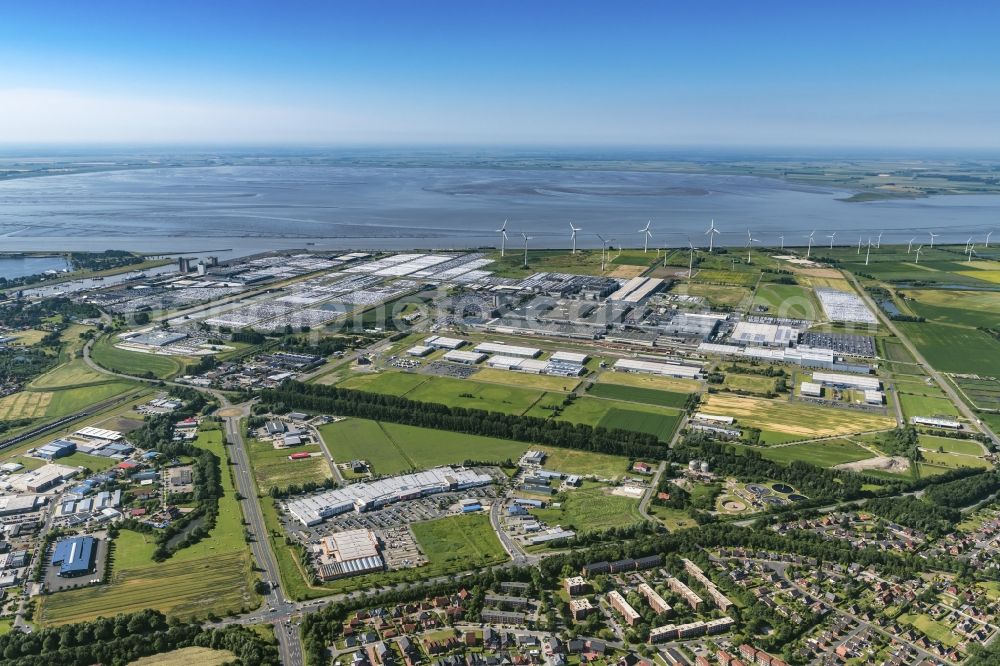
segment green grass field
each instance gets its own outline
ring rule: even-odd
[[[596,397],[612,399],[622,401],[641,403],[657,406],[676,408],[684,408],[688,399],[688,394],[639,387],[627,386],[605,383],[598,383],[593,385],[588,395]]]
[[[118,463],[118,460],[104,456],[96,456],[87,454],[80,452],[75,452],[72,454],[53,461],[59,464],[73,466],[85,467],[95,472],[103,471],[109,469]]]
[[[947,372],[968,373],[998,377],[1000,373],[1000,342],[984,332],[978,330],[928,322],[918,323],[899,322],[898,325],[902,333],[908,337],[932,366],[936,369]]]
[[[743,309],[749,305],[752,293],[750,289],[744,286],[737,286],[683,282],[675,284],[671,291],[674,293],[702,297],[712,306],[731,307],[737,309]]]
[[[912,300],[907,300],[907,305],[918,315],[936,322],[954,324],[976,328],[1000,328],[1000,292],[990,291],[929,290],[905,290],[906,295]]]
[[[388,371],[379,373],[371,372],[351,376],[338,384],[339,387],[389,395],[402,396],[427,380],[428,376],[412,373]]]
[[[609,487],[593,482],[585,482],[583,486],[558,496],[556,502],[561,505],[557,508],[534,509],[531,513],[551,526],[560,525],[567,529],[573,529],[582,533],[635,524],[644,520],[638,510],[639,500],[624,496],[612,495]]]
[[[396,424],[352,418],[322,426],[320,431],[335,461],[345,462],[355,459],[368,460],[377,474],[396,474],[416,469],[424,469],[441,465],[462,463],[467,460],[502,461],[508,459],[517,460],[531,445],[513,441]]]
[[[626,386],[631,386],[684,393],[697,392],[701,387],[701,383],[696,380],[681,379],[652,375],[638,374],[625,372],[605,371],[600,374],[598,381],[603,384],[612,384]]]
[[[962,467],[970,467],[987,469],[993,467],[990,462],[981,458],[971,456],[948,453],[939,453],[935,450],[922,452],[925,464],[952,469]]]
[[[460,407],[513,414],[522,414],[544,395],[542,391],[503,385],[486,383],[442,377],[430,377],[428,380],[407,393],[405,397],[412,400],[444,404],[453,407]]]
[[[982,409],[989,409],[1000,410],[1000,381],[996,380],[980,379],[958,378],[954,381],[964,394],[971,400],[975,407]]]
[[[777,380],[775,377],[769,377],[758,375],[746,375],[727,373],[723,384],[725,387],[735,391],[743,391],[757,394],[765,396],[774,392]]]
[[[311,482],[320,483],[333,475],[318,445],[310,445],[295,447],[288,449],[275,449],[271,443],[252,439],[247,442],[250,460],[258,485],[262,491],[267,492],[273,487],[284,489],[290,485]],[[289,460],[288,456],[300,452],[316,454],[307,459],[297,460]]]
[[[41,389],[70,388],[107,382],[113,379],[109,375],[92,370],[83,359],[73,359],[66,363],[58,366],[34,379],[29,386],[33,389]]]
[[[487,566],[506,561],[508,557],[493,530],[488,515],[482,514],[451,516],[431,521],[413,523],[412,530],[429,563],[421,573],[427,575]]]
[[[974,440],[959,439],[947,437],[941,437],[924,434],[919,434],[919,445],[923,448],[936,451],[940,449],[944,452],[972,456],[983,456],[985,452],[982,444]]]
[[[670,441],[680,422],[680,415],[658,414],[638,411],[630,409],[622,409],[614,407],[599,422],[599,427],[610,429],[618,428],[633,431],[642,432],[655,435],[662,441]]]
[[[842,439],[832,439],[813,442],[783,446],[765,447],[757,449],[763,457],[773,461],[786,464],[796,460],[800,460],[823,467],[831,467],[841,464],[863,460],[874,457],[868,450],[848,440]]]
[[[629,460],[624,457],[578,450],[549,447],[530,447],[536,450],[546,451],[547,457],[543,467],[547,469],[584,476],[592,474],[603,479],[616,479],[625,475],[629,468]]]
[[[473,375],[472,379],[478,382],[496,383],[530,389],[567,393],[573,390],[580,383],[580,379],[527,373],[488,368],[482,368]]]
[[[881,344],[883,345],[884,353],[885,357],[890,361],[906,363],[914,363],[913,357],[904,345],[896,339],[891,340],[882,340]]]
[[[768,308],[767,315],[813,321],[824,319],[823,311],[812,289],[796,285],[791,285],[771,283],[761,283],[756,291],[753,301],[753,307],[763,306]]]
[[[251,558],[243,536],[242,513],[236,499],[220,430],[208,430],[201,433],[196,443],[220,456],[223,467],[222,476],[224,495],[220,502],[217,524],[208,538],[177,553],[166,562],[156,563],[151,559],[155,544],[148,535],[122,530],[114,545],[112,579],[106,584],[64,591],[42,597],[38,618],[44,626],[84,621],[101,615],[109,617],[122,612],[133,612],[150,607],[181,618],[203,617],[209,612],[224,614],[232,610],[255,608],[260,599],[252,590]]]
[[[898,397],[905,416],[909,418],[916,416],[946,416],[959,417],[959,412],[951,401],[946,398],[905,393],[899,393]]]
[[[148,372],[160,379],[169,379],[180,373],[187,363],[193,362],[192,358],[168,356],[129,351],[116,348],[108,338],[103,338],[94,343],[91,352],[91,356],[95,363],[108,369],[121,373],[142,376]]]

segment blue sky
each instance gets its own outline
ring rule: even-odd
[[[520,2],[411,0],[407,2],[144,2],[134,1],[5,3],[0,22],[0,143],[413,144],[876,147],[993,149],[1000,147],[1000,5],[988,2],[826,3],[790,2]]]

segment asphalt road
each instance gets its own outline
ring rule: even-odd
[[[271,584],[271,589],[264,598],[268,608],[262,619],[275,624],[275,634],[278,640],[282,663],[291,666],[301,665],[303,660],[298,627],[291,618],[298,610],[296,605],[285,597],[280,585],[280,576],[277,561],[271,549],[247,453],[240,422],[241,416],[225,417],[225,428],[226,438],[230,445],[229,456],[234,466],[233,470],[236,488],[241,497],[240,504],[252,538],[250,544],[252,554],[265,580]],[[249,405],[241,405],[243,416],[249,415]]]

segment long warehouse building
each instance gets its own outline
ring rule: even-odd
[[[449,467],[440,467],[421,472],[382,479],[370,482],[362,482],[289,501],[285,504],[287,511],[304,525],[309,526],[316,525],[333,516],[352,511],[362,512],[379,508],[396,502],[419,498],[423,496],[487,485],[493,482],[492,477],[469,470]]]
[[[616,371],[638,373],[653,374],[681,378],[698,378],[702,371],[702,367],[639,360],[635,359],[618,359],[613,366]]]

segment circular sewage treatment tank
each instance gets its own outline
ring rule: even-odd
[[[759,497],[762,497],[771,494],[771,490],[761,485],[753,484],[747,484],[746,489],[748,491]]]
[[[788,496],[789,500],[794,502],[803,501],[809,499],[805,496],[800,494],[792,494]]]
[[[789,494],[795,491],[791,486],[783,483],[776,483],[771,486],[773,490],[779,493],[784,494]]]

